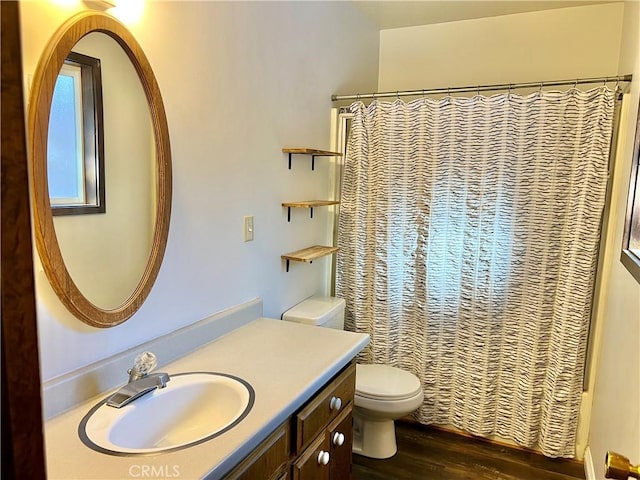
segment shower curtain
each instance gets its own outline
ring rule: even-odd
[[[539,92],[524,96],[511,93],[467,98],[420,99],[409,102],[355,102],[350,108],[354,114],[344,167],[338,233],[336,294],[346,299],[346,329],[368,333],[372,339],[358,361],[398,366],[418,375],[425,392],[425,401],[415,415],[422,424],[448,424],[478,436],[496,435],[542,451],[548,457],[573,457],[602,213],[605,200],[615,92],[604,86],[589,91]]]

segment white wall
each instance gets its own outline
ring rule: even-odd
[[[163,96],[171,135],[174,189],[171,225],[165,258],[155,285],[144,305],[130,320],[117,327],[101,330],[86,326],[69,314],[55,296],[36,259],[36,286],[42,375],[44,381],[104,358],[258,296],[264,299],[264,316],[278,317],[288,307],[324,288],[324,273],[328,260],[292,265],[289,273],[285,273],[280,254],[325,240],[327,212],[317,209],[311,221],[306,211],[293,212],[292,222],[287,224],[283,201],[326,197],[329,188],[328,167],[320,158],[313,173],[308,158],[294,158],[293,170],[287,170],[286,156],[280,152],[283,146],[329,147],[331,94],[340,91],[368,91],[376,89],[379,35],[377,29],[347,2],[148,2],[141,22],[129,26],[151,62]],[[47,41],[64,20],[84,7],[79,3],[68,6],[36,1],[20,3],[25,76],[32,74]],[[242,241],[242,215],[255,215],[255,241],[246,244]]]
[[[634,73],[633,94],[628,103],[631,107],[622,123],[623,139],[621,143],[622,153],[617,159],[612,194],[612,209],[614,216],[605,234],[608,246],[599,295],[607,298],[600,301],[594,328],[591,371],[595,373],[595,357],[602,342],[601,360],[596,373],[590,376],[587,391],[583,396],[578,435],[577,456],[581,458],[589,438],[593,454],[600,466],[604,456],[603,450],[618,445],[632,456],[638,452],[638,363],[640,311],[640,288],[619,261],[624,208],[627,190],[639,77],[637,59],[639,48],[637,29],[638,2],[620,3],[560,9],[381,31],[379,85],[380,91],[519,82],[595,77]],[[627,433],[620,436],[607,422],[606,416],[616,409],[624,412],[625,418],[617,417],[617,422]],[[592,400],[594,404],[593,421],[591,417]],[[597,380],[598,384],[594,398],[594,384]],[[626,354],[620,354],[623,344]]]
[[[593,402],[589,432],[589,444],[597,478],[604,478],[603,468],[606,450],[612,450],[629,457],[634,464],[640,463],[640,285],[620,262],[623,229],[640,92],[640,2],[626,2],[625,7],[624,24],[619,65],[620,73],[633,73],[634,77],[622,117],[620,140],[613,181],[613,191],[609,224],[606,232],[605,267],[603,271],[605,282],[602,289],[596,334],[596,364],[593,389]]]
[[[379,86],[380,91],[510,83],[617,75],[623,3],[610,4],[559,9],[381,31]]]

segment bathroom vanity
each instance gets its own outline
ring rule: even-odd
[[[353,422],[353,403],[355,388],[355,364],[352,362],[326,386],[309,400],[304,407],[286,421],[250,455],[243,461],[227,476],[231,479],[284,479],[291,478],[295,480],[318,479],[349,479],[351,472],[351,458]]]
[[[48,479],[156,478],[205,479],[233,478],[254,479],[311,479],[349,478],[351,465],[352,413],[355,382],[354,356],[370,341],[367,335],[303,325],[260,317],[160,369],[172,375],[189,372],[218,372],[239,377],[250,384],[255,392],[255,400],[251,410],[241,422],[222,434],[196,445],[178,450],[151,454],[107,454],[92,450],[81,441],[77,431],[82,419],[91,408],[108,396],[108,392],[46,422],[45,429]]]

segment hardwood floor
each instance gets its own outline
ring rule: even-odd
[[[358,455],[353,456],[353,480],[540,480],[573,480],[585,478],[582,463],[574,460],[558,459],[549,459],[540,454],[488,442],[408,422],[396,422],[398,452],[394,457],[384,460],[371,459]]]

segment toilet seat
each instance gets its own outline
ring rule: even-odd
[[[361,397],[373,400],[390,401],[404,400],[414,397],[422,392],[422,388],[419,379],[411,373],[398,368],[380,364],[362,365],[356,364],[356,395]]]

